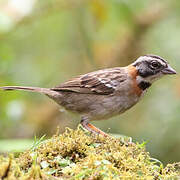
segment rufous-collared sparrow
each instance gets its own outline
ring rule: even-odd
[[[89,121],[94,120],[99,120],[109,118],[115,115],[121,114],[130,108],[137,103],[154,81],[165,75],[170,74],[176,74],[175,70],[171,68],[167,61],[160,57],[155,55],[145,55],[140,57],[133,63],[125,67],[118,67],[100,70],[82,75],[79,76],[59,85],[59,86],[52,88],[26,87],[22,86],[13,86],[1,87],[1,89],[6,90],[25,90],[29,91],[38,92],[46,95],[52,99],[57,103],[62,106],[66,109],[81,114],[81,125],[89,131],[96,134],[101,134],[105,136],[107,135],[104,132],[89,123]]]

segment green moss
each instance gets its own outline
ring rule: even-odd
[[[45,180],[52,179],[59,177],[62,179],[126,179],[162,179],[171,178],[176,179],[180,178],[180,163],[170,164],[163,168],[163,165],[157,160],[153,159],[145,149],[145,144],[134,144],[129,142],[123,138],[105,138],[101,136],[93,136],[85,132],[80,127],[76,130],[67,129],[62,135],[55,134],[51,139],[39,142],[35,142],[33,147],[29,150],[20,154],[19,157],[13,157],[12,155],[8,157],[0,157],[0,178],[11,179],[9,180],[18,179],[26,180],[41,179]]]

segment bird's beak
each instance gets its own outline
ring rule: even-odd
[[[168,74],[166,75],[170,74],[168,75],[173,74],[177,74],[177,72],[169,65],[164,69],[162,71],[163,74]]]

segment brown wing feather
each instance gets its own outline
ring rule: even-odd
[[[58,91],[71,91],[79,93],[92,94],[98,94],[105,95],[112,94],[119,83],[123,82],[125,79],[124,75],[123,77],[122,69],[120,68],[113,68],[111,69],[101,70],[94,72],[89,73],[70,80],[54,88],[50,88],[53,90]]]

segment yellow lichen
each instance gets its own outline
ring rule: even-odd
[[[156,160],[150,157],[149,153],[145,149],[144,144],[138,144],[130,143],[123,138],[105,138],[101,136],[94,136],[85,132],[80,127],[76,130],[67,129],[62,135],[56,134],[50,139],[41,142],[35,143],[33,147],[25,152],[21,153],[18,157],[7,157],[9,158],[1,157],[0,160],[0,178],[9,179],[19,179],[26,180],[41,179],[45,180],[58,178],[63,179],[136,179],[153,179],[180,178],[180,163],[171,164],[163,168],[163,165]]]

